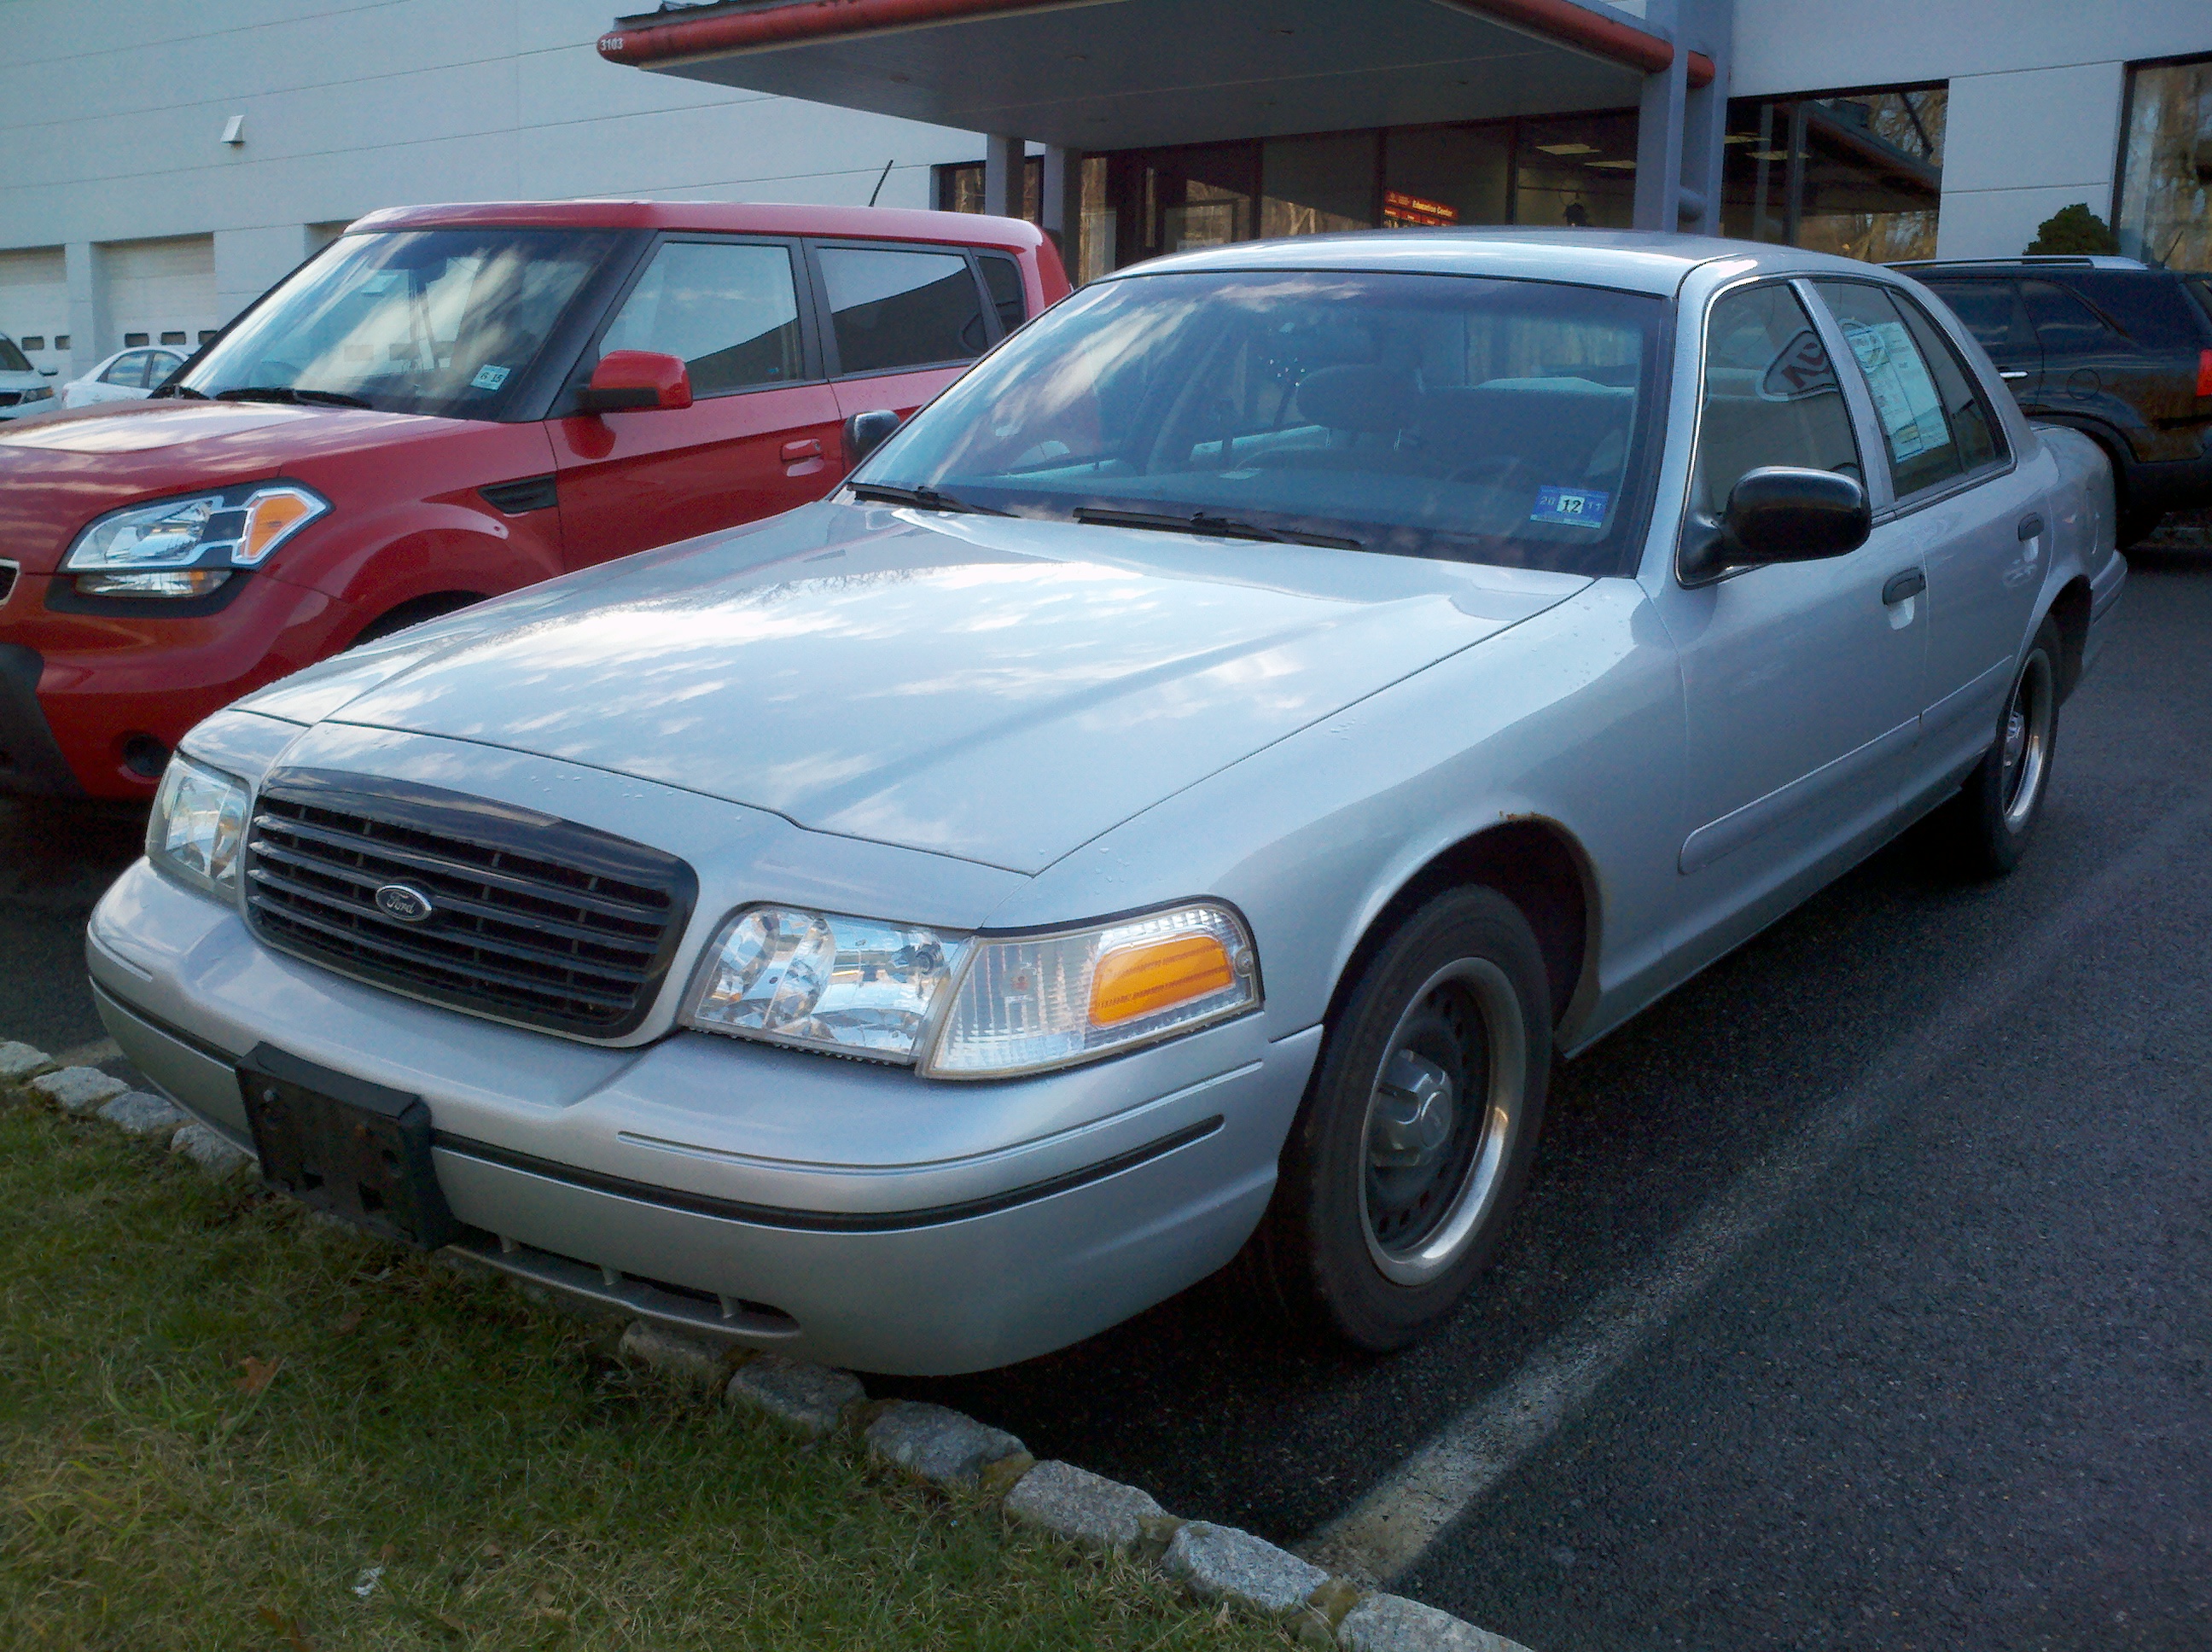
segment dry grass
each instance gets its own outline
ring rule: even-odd
[[[0,1646],[150,1652],[166,1649],[639,1649],[1282,1647],[1275,1630],[1200,1615],[1150,1573],[1007,1531],[995,1513],[890,1482],[844,1442],[803,1450],[779,1430],[678,1394],[611,1360],[610,1333],[533,1309],[506,1288],[317,1224],[242,1185],[216,1186],[146,1146],[21,1103],[0,1102]]]

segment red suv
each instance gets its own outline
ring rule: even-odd
[[[917,211],[622,202],[484,204],[387,210],[367,217],[248,309],[148,401],[25,422],[0,431],[0,792],[149,798],[175,739],[207,713],[264,683],[360,641],[565,571],[775,513],[825,495],[888,420],[858,416],[911,412],[996,340],[1068,290],[1058,255],[1035,228],[1017,221]]]

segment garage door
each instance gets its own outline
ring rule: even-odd
[[[58,247],[0,251],[0,332],[16,340],[37,367],[66,369],[69,365],[68,336],[70,325],[64,252]]]
[[[212,236],[205,235],[106,244],[102,249],[111,338],[107,349],[150,343],[198,345],[201,333],[219,326]]]

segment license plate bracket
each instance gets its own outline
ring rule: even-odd
[[[425,1249],[435,1249],[461,1236],[461,1227],[447,1205],[432,1163],[433,1127],[429,1110],[421,1098],[318,1066],[264,1043],[250,1053],[237,1072],[264,1181],[313,1208],[326,1212],[390,1239]]]

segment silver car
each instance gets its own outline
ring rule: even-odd
[[[660,1321],[878,1372],[955,1372],[1019,1360],[1095,1333],[1206,1277],[1255,1243],[1291,1302],[1363,1349],[1398,1347],[1445,1316],[1497,1247],[1535,1146],[1549,1072],[1924,816],[1980,875],[2008,870],[2036,827],[2063,701],[2091,662],[2123,580],[2106,461],[2074,432],[2031,428],[1972,339],[1909,277],[1796,250],[1681,237],[1507,232],[1377,234],[1218,248],[1097,281],[1012,338],[873,452],[832,500],[538,586],[317,665],[202,723],[167,771],[140,862],[103,899],[89,928],[90,969],[112,1033],[152,1079],[309,1204]],[[896,421],[860,412],[863,446]]]

